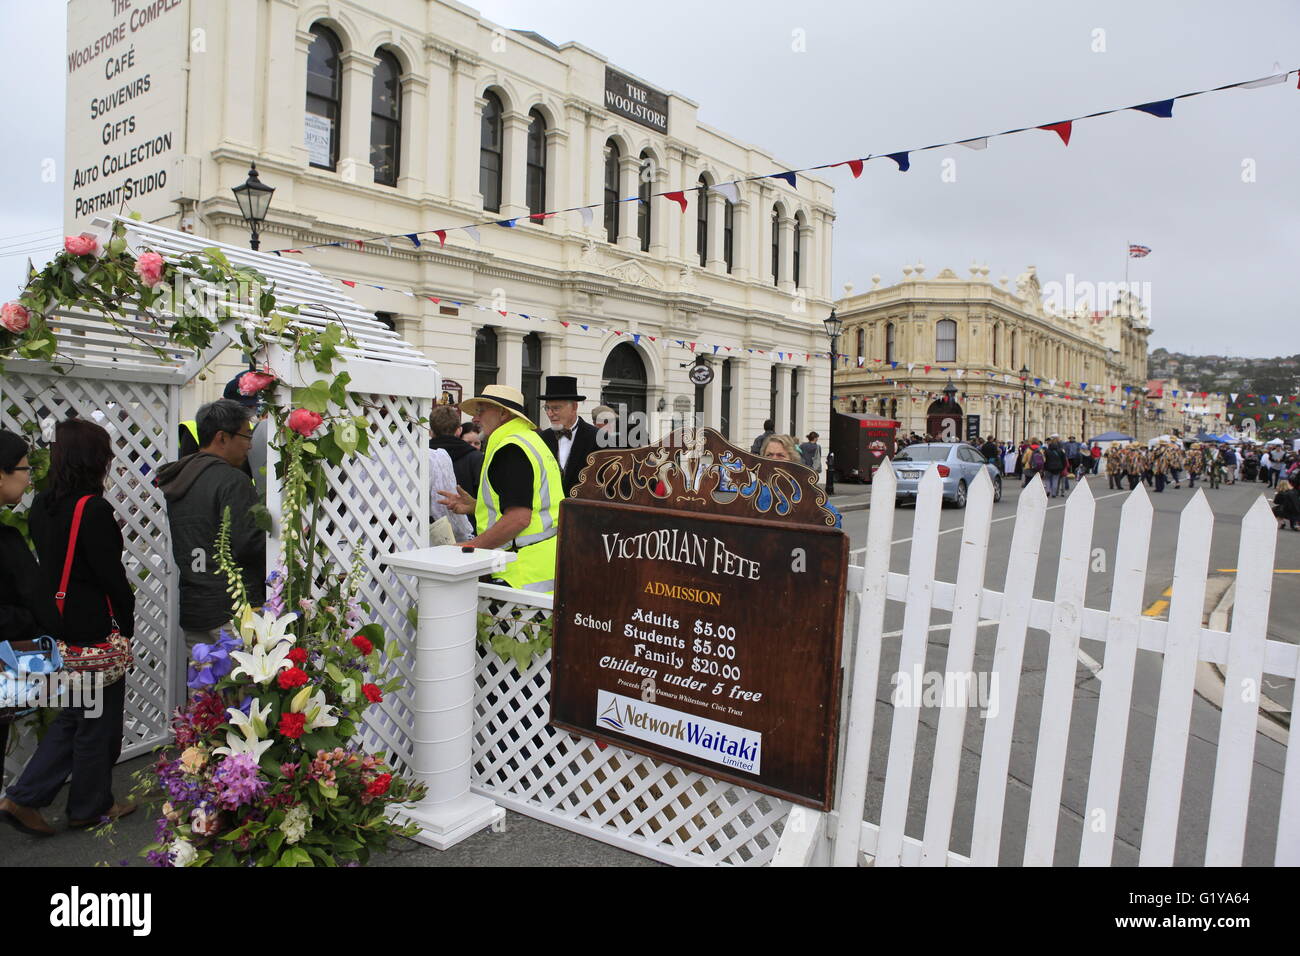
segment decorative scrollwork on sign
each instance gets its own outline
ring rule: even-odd
[[[752,518],[759,517],[825,527],[835,527],[835,515],[826,507],[827,495],[818,482],[816,473],[802,464],[761,458],[730,444],[713,428],[685,428],[675,430],[658,443],[641,448],[599,451],[591,454],[569,497],[589,500],[663,507],[678,510]]]

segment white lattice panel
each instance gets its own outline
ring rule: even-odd
[[[0,427],[21,433],[24,423],[63,419],[73,410],[80,417],[101,422],[112,435],[115,454],[106,499],[113,505],[125,540],[124,562],[136,591],[135,636],[136,667],[129,677],[122,760],[148,751],[169,737],[169,716],[183,687],[180,670],[172,665],[171,629],[177,584],[172,568],[170,535],[164,496],[153,484],[153,476],[161,465],[174,459],[178,420],[175,385],[133,382],[121,377],[105,379],[71,375],[27,374],[19,363],[11,363],[0,378]],[[19,740],[7,767],[11,773],[19,772],[35,741]]]
[[[536,659],[523,674],[479,643],[472,784],[475,790],[518,812],[658,860],[679,865],[764,865],[772,859],[789,803],[637,754],[549,727],[550,652]],[[505,590],[495,587],[480,596],[480,612],[492,614],[503,633],[517,634],[526,624],[550,617],[550,611],[525,592],[515,591],[513,601],[494,598]]]
[[[385,627],[389,666],[403,677],[405,690],[386,696],[380,706],[369,708],[362,733],[366,747],[386,752],[403,769],[410,761],[411,702],[410,697],[415,630],[407,618],[417,596],[415,579],[379,563],[382,556],[428,546],[429,508],[428,432],[417,421],[430,413],[429,400],[406,397],[349,394],[347,413],[364,417],[369,422],[369,456],[353,456],[327,471],[330,492],[323,502],[318,527],[334,571],[345,572],[352,564],[354,548],[360,543],[365,570],[360,598],[371,606],[371,619]]]

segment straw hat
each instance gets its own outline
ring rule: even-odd
[[[510,412],[533,428],[537,427],[525,411],[523,393],[509,386],[493,384],[486,386],[482,395],[462,401],[460,410],[472,416],[479,413],[485,405],[491,405]]]

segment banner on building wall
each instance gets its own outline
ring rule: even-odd
[[[607,66],[605,78],[605,107],[614,113],[663,134],[668,132],[669,101],[667,95]]]

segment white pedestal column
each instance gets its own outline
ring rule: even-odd
[[[422,828],[415,840],[443,850],[504,818],[505,811],[490,799],[470,792],[475,688],[476,625],[478,606],[477,586],[479,576],[515,559],[512,553],[480,549],[467,553],[455,546],[440,546],[390,555],[382,561],[389,566],[418,576],[418,624],[414,663],[412,761],[413,776],[429,788],[424,799],[413,808],[395,811],[398,818],[415,822]]]

